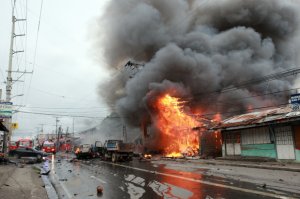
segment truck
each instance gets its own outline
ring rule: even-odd
[[[99,158],[103,159],[104,156],[103,151],[103,145],[101,141],[95,141],[95,143],[92,148],[92,157],[95,158]]]
[[[34,144],[32,139],[26,138],[24,139],[19,139],[16,143],[18,147],[17,148],[21,147],[22,148],[27,148],[25,147],[32,148],[33,148],[33,144]]]
[[[133,156],[134,145],[131,143],[125,143],[121,140],[106,140],[103,146],[103,152],[104,160],[111,160],[112,162],[116,162],[121,160],[126,161],[131,161]]]
[[[18,143],[15,141],[10,141],[8,146],[9,150],[9,151],[14,150],[18,148]]]
[[[47,140],[42,144],[42,151],[46,152],[47,153],[51,153],[56,154],[56,150],[55,143]]]

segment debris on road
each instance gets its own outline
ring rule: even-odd
[[[76,162],[80,161],[76,158],[72,158],[74,159],[70,159],[70,162]]]
[[[103,192],[103,187],[99,185],[98,187],[97,185],[97,194],[102,194]]]
[[[48,172],[41,173],[41,175],[48,175],[50,172],[50,170],[46,171]]]

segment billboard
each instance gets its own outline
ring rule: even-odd
[[[300,93],[296,94],[291,95],[290,99],[291,101],[292,109],[295,111],[300,110]]]
[[[0,118],[12,118],[12,102],[0,102]]]

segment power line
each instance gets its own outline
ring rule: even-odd
[[[238,110],[236,111],[220,112],[216,112],[204,114],[194,114],[194,116],[204,117],[205,116],[212,116],[218,114],[224,115],[227,114],[238,113],[242,111]],[[248,109],[248,111],[259,110],[271,108],[277,108],[289,105],[291,103],[285,103],[281,104],[268,106],[255,107],[255,108]],[[243,113],[246,114],[248,113]]]
[[[237,90],[241,88],[244,88],[250,85],[261,83],[267,81],[269,81],[282,78],[283,77],[285,77],[293,75],[300,73],[300,68],[292,68],[281,72],[272,74],[258,78],[254,79],[252,79],[240,82],[233,86],[225,87],[225,88],[209,92],[202,93],[198,93],[194,94],[194,97],[205,95],[222,93],[227,92],[231,92]]]
[[[260,97],[264,96],[273,95],[284,92],[292,91],[295,90],[300,89],[300,88],[294,88],[285,90],[277,91],[272,92],[259,95],[255,95],[246,97],[236,98],[235,98],[232,99],[231,97],[230,101],[241,101],[242,99],[246,99]],[[221,104],[223,103],[223,104],[228,104],[233,105],[235,104],[228,103],[224,103],[222,101],[216,101],[216,103]]]
[[[16,111],[18,112],[28,114],[44,115],[52,116],[63,117],[67,117],[82,118],[86,118],[97,119],[106,118],[104,117],[95,117],[89,116],[77,115],[61,114],[45,113],[41,112],[37,112],[23,111]]]
[[[24,108],[37,109],[45,109],[52,110],[63,109],[61,110],[66,109],[101,109],[106,110],[111,108],[103,107],[74,107],[76,108],[72,107],[64,107],[66,108],[62,107],[61,108],[55,107],[26,107]],[[18,105],[13,105],[16,106]]]
[[[39,15],[38,24],[36,36],[35,47],[33,61],[33,66],[32,71],[34,71],[36,60],[37,51],[38,43],[39,34],[40,26],[41,19],[42,13],[43,4],[43,0],[41,0],[40,12]],[[28,97],[29,95],[32,81],[33,74],[30,78],[30,80],[28,90]]]

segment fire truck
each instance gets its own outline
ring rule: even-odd
[[[55,154],[56,152],[56,150],[55,143],[47,140],[42,144],[42,151],[46,152],[47,153],[51,153]]]
[[[26,139],[20,139],[16,142],[17,148],[21,147],[26,148],[33,148],[33,140],[28,138],[24,138]]]
[[[33,148],[33,144],[34,144],[32,139],[26,138],[22,139],[24,138],[22,138],[17,141],[12,141],[8,143],[8,147],[9,151],[15,150],[19,148]]]
[[[15,141],[10,141],[8,146],[9,150],[9,151],[14,150],[18,148],[17,142]]]

